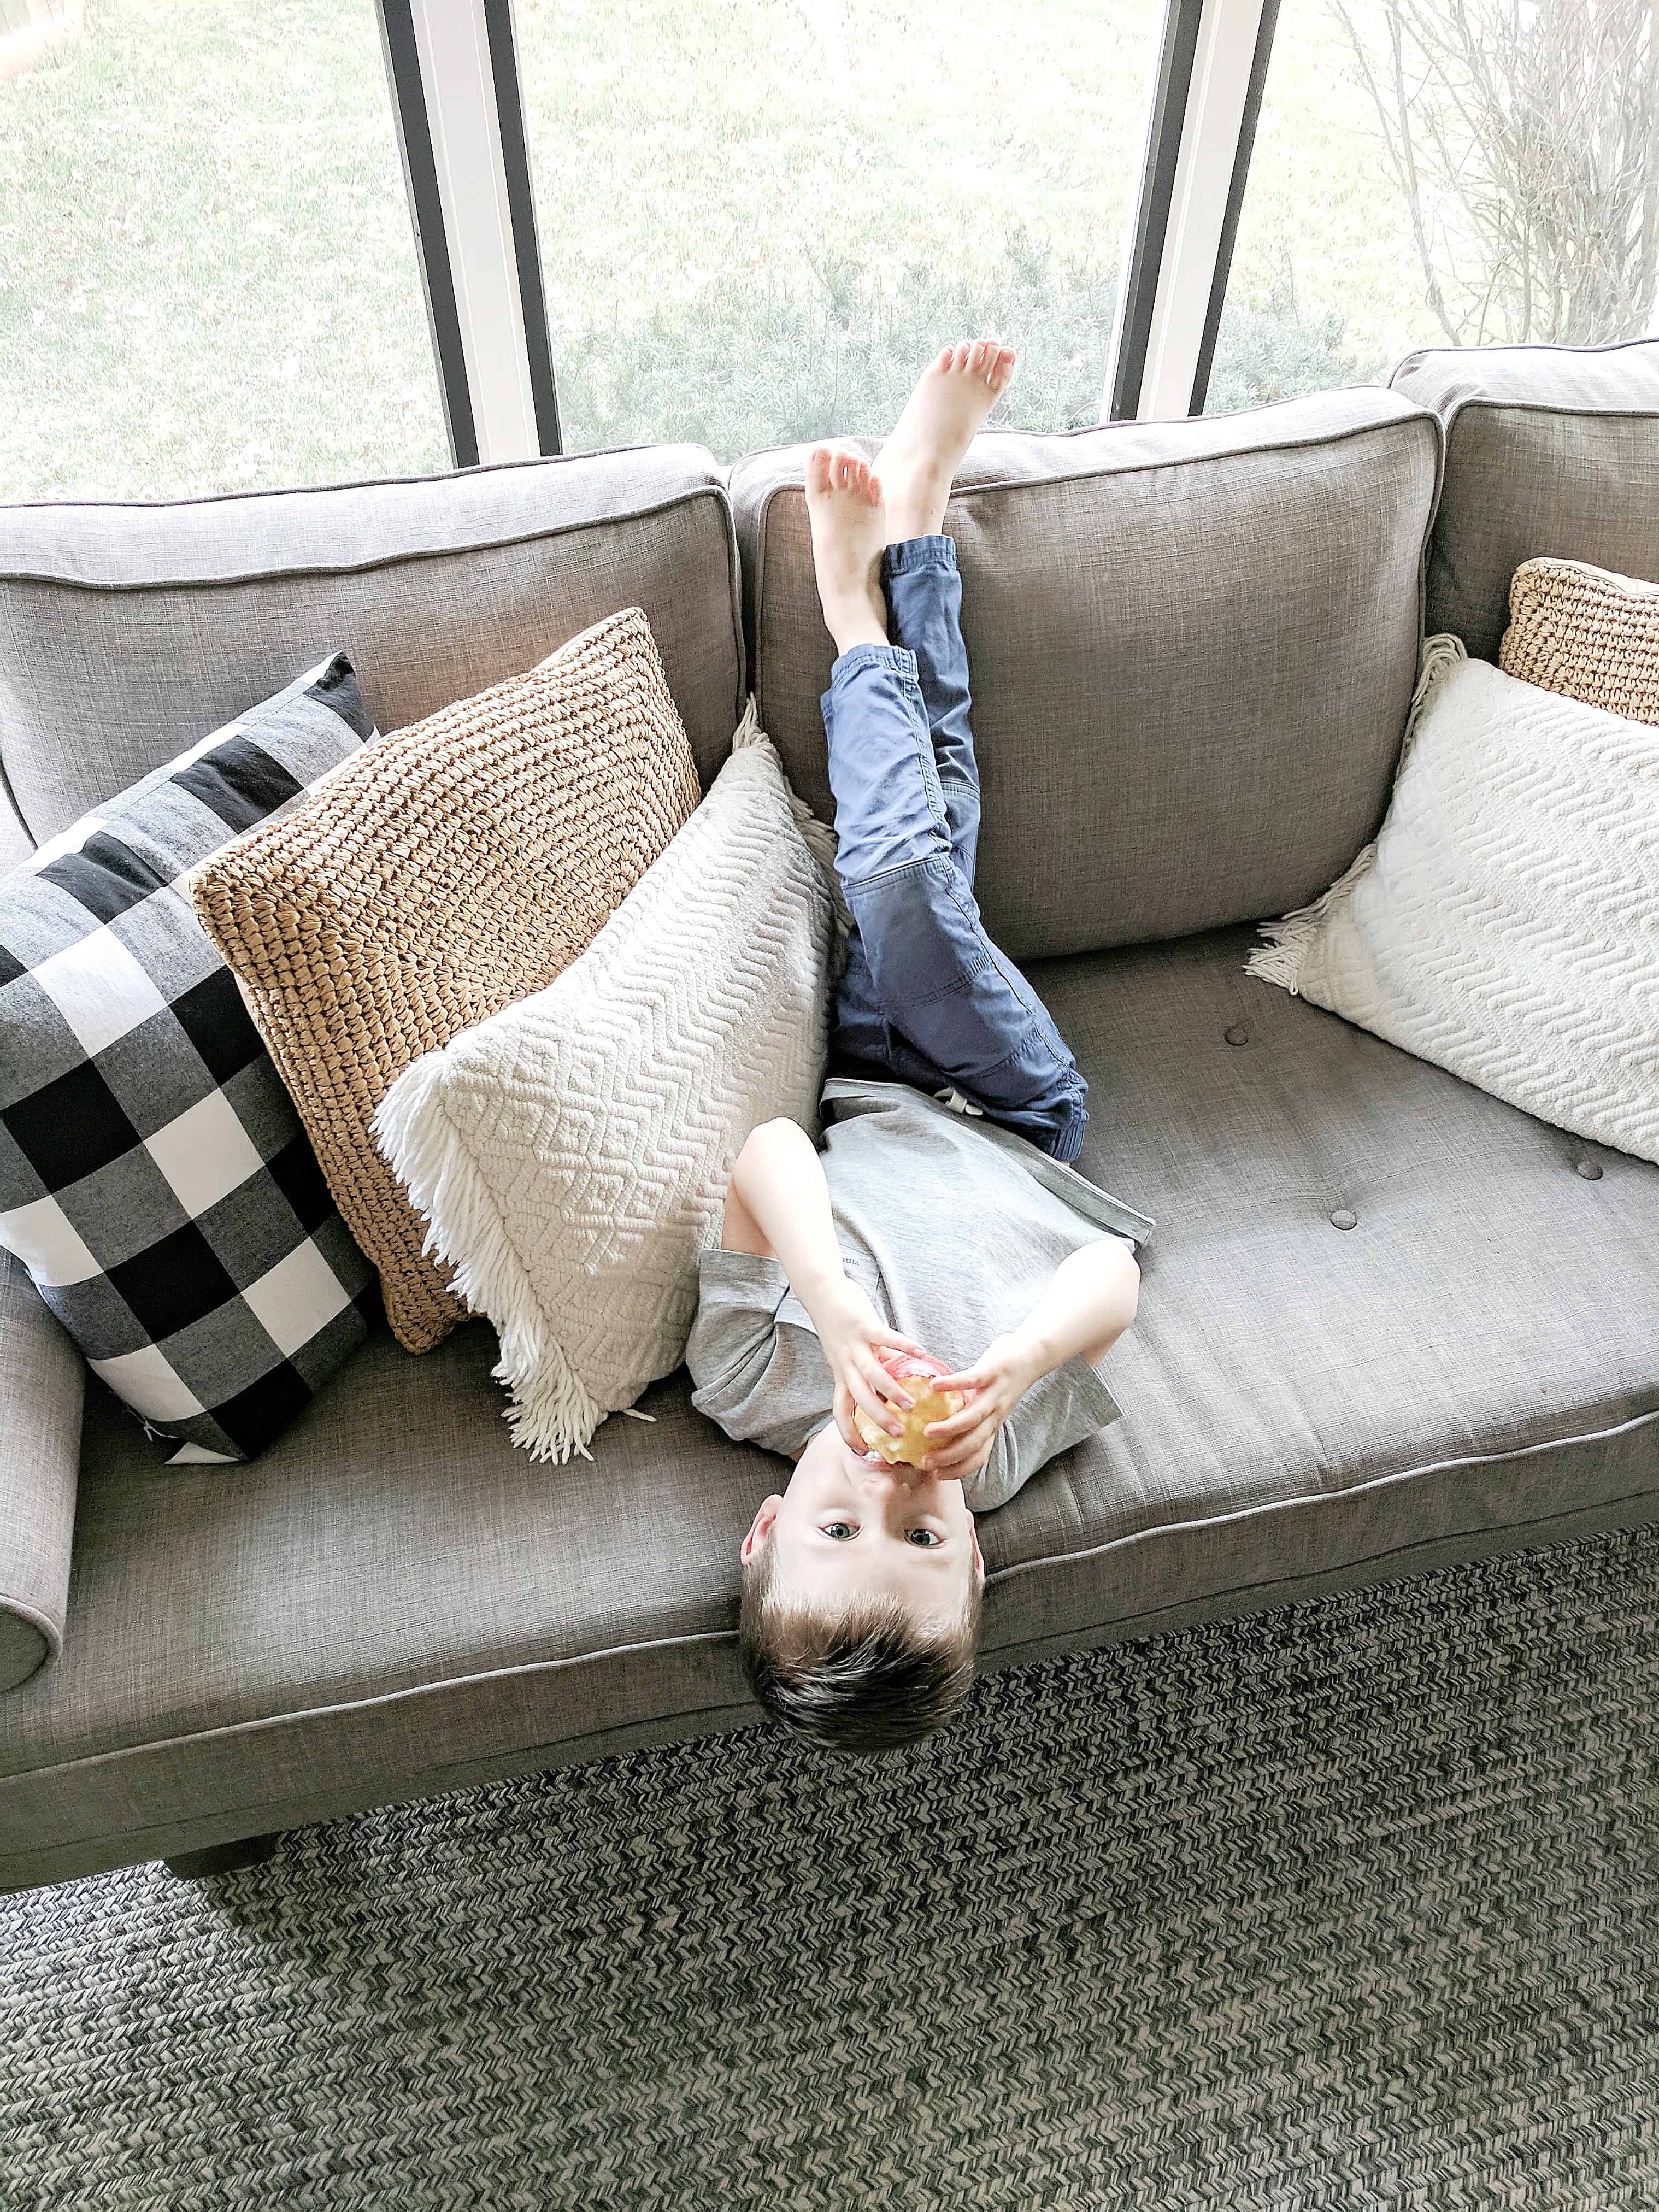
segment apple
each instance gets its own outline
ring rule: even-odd
[[[895,1437],[855,1405],[852,1413],[854,1429],[870,1450],[887,1462],[921,1468],[933,1442],[923,1434],[927,1425],[959,1412],[965,1402],[964,1393],[939,1390],[936,1380],[952,1372],[947,1364],[929,1354],[888,1348],[878,1353],[883,1367],[903,1385],[914,1402],[908,1410],[895,1404],[890,1408],[902,1423],[902,1433]]]

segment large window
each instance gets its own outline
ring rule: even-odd
[[[994,330],[1020,347],[1024,365],[1000,420],[1058,430],[1097,420],[1155,61],[1155,127],[1113,394],[1122,412],[1229,409],[1382,374],[1413,345],[1606,342],[1659,327],[1659,0],[0,0],[0,497],[168,495],[443,470],[451,459],[418,259],[422,252],[457,452],[465,460],[694,438],[725,459],[767,443],[886,427],[926,354],[943,339]],[[376,19],[382,11],[421,234],[416,246]],[[1263,55],[1267,78],[1241,206],[1236,191]],[[1217,269],[1237,216],[1230,279],[1216,330]]]
[[[690,437],[726,459],[754,446],[888,425],[930,346],[991,330],[1020,347],[1023,368],[999,421],[1059,429],[1098,419],[1124,229],[1141,151],[1146,88],[1162,17],[1154,0],[517,0],[519,48],[563,435],[572,449]]]
[[[1539,342],[1589,345],[1643,334],[1653,321],[1659,277],[1659,37],[1653,0],[1283,0],[1206,400],[1209,411],[1243,407],[1339,383],[1378,379],[1413,347]]]
[[[0,84],[0,498],[164,495],[440,470],[450,460],[372,0],[92,0],[22,58],[32,64]],[[0,0],[0,33],[13,27]]]

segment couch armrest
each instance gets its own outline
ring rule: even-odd
[[[0,1692],[16,1687],[60,1650],[67,1606],[85,1374],[81,1353],[42,1301],[20,1261],[0,1251]]]

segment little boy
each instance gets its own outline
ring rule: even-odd
[[[986,339],[945,349],[923,374],[874,467],[848,449],[815,448],[805,477],[817,588],[837,655],[823,702],[842,883],[854,925],[834,1010],[823,1152],[787,1120],[754,1129],[734,1164],[720,1244],[700,1261],[700,1304],[687,1352],[697,1406],[727,1432],[796,1459],[792,1480],[763,1503],[742,1545],[741,1651],[757,1698],[777,1718],[834,1748],[872,1752],[926,1735],[951,1716],[970,1689],[984,1570],[970,1511],[1001,1505],[1046,1462],[1117,1416],[1097,1367],[1134,1316],[1139,1277],[1133,1249],[1152,1224],[1072,1169],[1086,1121],[1085,1082],[1041,1000],[985,933],[973,893],[979,802],[954,542],[940,534],[954,471],[1014,371],[1012,351]],[[894,1434],[911,1399],[879,1359],[887,1350],[932,1352],[955,1369],[937,1387],[964,1395],[962,1410],[929,1425],[926,1468],[888,1465],[857,1437],[854,1407]]]

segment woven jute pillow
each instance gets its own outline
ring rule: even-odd
[[[295,812],[214,854],[191,882],[198,914],[241,983],[249,1007],[308,1131],[339,1212],[380,1273],[388,1318],[398,1341],[415,1352],[435,1346],[465,1313],[444,1268],[423,1253],[426,1228],[374,1143],[369,1124],[386,1090],[407,1066],[520,998],[543,988],[579,956],[700,803],[693,757],[644,614],[635,608],[605,619],[531,671],[364,747]]]
[[[1659,725],[1659,586],[1571,561],[1540,558],[1521,564],[1511,580],[1510,625],[1500,644],[1499,665],[1504,673],[1631,720]]]

